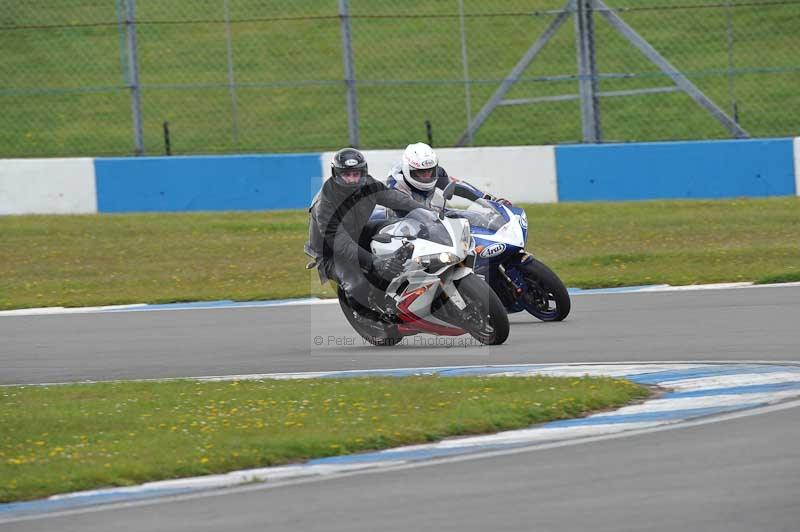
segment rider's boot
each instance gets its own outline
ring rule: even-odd
[[[387,323],[394,324],[401,322],[397,316],[395,301],[393,299],[383,292],[374,290],[370,293],[369,300],[369,304],[373,309],[381,314],[381,320]]]

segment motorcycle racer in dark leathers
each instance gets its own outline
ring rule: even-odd
[[[309,240],[306,246],[306,253],[314,258],[312,265],[317,267],[322,282],[329,280],[336,282],[354,306],[367,315],[375,307],[370,297],[374,292],[371,286],[392,280],[401,270],[401,265],[394,260],[377,258],[363,243],[376,229],[375,225],[367,223],[376,205],[381,205],[403,215],[415,209],[426,207],[401,192],[389,188],[369,175],[367,161],[361,151],[351,148],[345,148],[335,153],[330,164],[331,174],[313,200],[310,209]]]

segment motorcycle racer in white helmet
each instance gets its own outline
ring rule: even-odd
[[[509,201],[481,191],[468,183],[461,181],[449,176],[444,168],[440,166],[437,154],[430,146],[421,142],[407,145],[403,154],[401,163],[393,167],[387,179],[387,186],[400,191],[431,208],[435,195],[435,189],[443,190],[451,181],[456,183],[455,195],[473,201],[480,198],[500,202],[510,206]]]

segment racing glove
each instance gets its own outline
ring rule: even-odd
[[[381,258],[377,257],[373,259],[372,270],[374,274],[385,281],[390,282],[403,271],[403,263],[393,256],[386,258]]]
[[[500,203],[505,206],[510,207],[512,207],[512,202],[504,198],[501,198],[488,193],[486,193],[483,198],[490,201],[494,201]]]

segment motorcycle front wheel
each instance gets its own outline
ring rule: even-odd
[[[505,342],[509,334],[509,325],[507,313],[501,302],[490,286],[473,273],[472,273],[455,282],[455,286],[467,306],[463,310],[459,310],[450,302],[446,303],[449,311],[446,321],[455,324],[469,333],[473,338],[486,345],[499,345]]]
[[[532,258],[531,260],[519,266],[519,271],[522,275],[528,288],[521,296],[525,308],[530,314],[543,321],[560,321],[566,318],[571,308],[571,301],[567,290],[560,278],[544,264]]]

